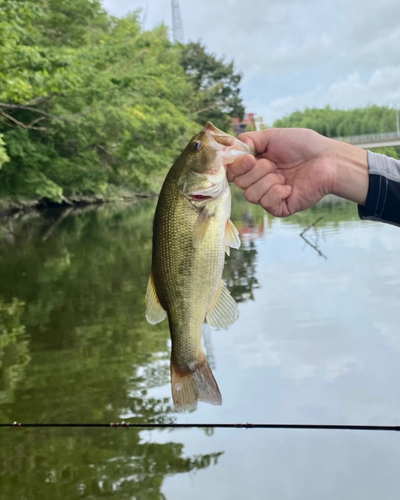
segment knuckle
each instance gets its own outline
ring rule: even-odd
[[[255,204],[259,204],[259,201],[255,195],[255,193],[251,190],[247,189],[245,192],[245,199],[250,203]]]
[[[276,182],[275,177],[274,179],[275,174],[271,173],[269,173],[265,175],[261,180],[264,192],[268,192],[273,186]]]
[[[268,199],[265,199],[263,198],[260,203],[262,207],[263,208],[267,211],[271,213],[272,213],[273,207]]]
[[[239,176],[245,173],[246,171],[246,169],[243,163],[243,160],[241,159],[237,159],[234,163],[230,168],[230,169],[234,176],[235,177]]]
[[[270,161],[266,159],[260,159],[262,160],[258,160],[259,164],[263,170],[266,174],[270,174],[276,172],[276,168],[275,164]]]
[[[271,188],[273,189],[276,184],[282,184],[283,182],[283,181],[279,174],[274,173],[270,173],[272,174],[269,174],[269,180],[271,184]]]
[[[245,178],[244,180],[243,176],[239,176],[235,178],[235,183],[239,188],[244,189],[245,189],[246,183]]]

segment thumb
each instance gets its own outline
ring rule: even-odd
[[[270,128],[261,131],[253,132],[247,132],[239,135],[238,139],[247,144],[255,149],[258,154],[261,154],[265,152],[271,139],[276,132],[277,128]]]
[[[246,144],[251,148],[256,151],[257,151],[256,146],[250,134],[252,133],[241,133],[237,138],[237,139]]]

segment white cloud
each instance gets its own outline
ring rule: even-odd
[[[280,109],[285,107],[288,104],[294,101],[294,97],[292,96],[288,96],[286,97],[275,99],[272,101],[271,101],[269,105],[271,108],[280,110]]]
[[[308,35],[303,40],[287,39],[272,47],[261,56],[259,52],[254,51],[247,55],[245,60],[241,57],[237,58],[241,69],[243,68],[245,79],[248,80],[252,78],[284,72],[291,73],[299,68],[305,68],[310,65],[315,65],[331,56],[334,50],[334,42],[330,36],[324,33],[320,36]]]
[[[376,38],[380,37],[397,29],[399,24],[399,2],[392,0],[379,0],[379,2],[372,0],[352,0],[343,3],[343,12],[344,20],[348,27],[348,38],[353,45],[359,47],[369,43]]]
[[[398,58],[399,52],[400,28],[397,27],[395,30],[388,31],[357,46],[352,50],[350,54],[343,53],[343,58],[352,66],[356,65],[359,68],[369,68],[373,62],[376,66],[382,66],[389,65]]]
[[[268,55],[269,61],[276,64],[285,65],[289,64],[294,65],[303,65],[318,62],[319,59],[328,55],[334,48],[334,44],[330,36],[325,33],[319,37],[311,35],[307,36],[301,44],[292,41],[288,43],[280,45],[271,51]]]
[[[295,110],[307,107],[319,107],[329,104],[336,107],[354,107],[372,103],[393,105],[399,98],[399,79],[400,31],[398,25],[400,6],[398,0],[347,0],[343,2],[333,2],[329,0],[247,0],[244,5],[241,0],[205,0],[198,2],[191,0],[180,0],[181,10],[186,40],[201,40],[211,52],[228,60],[234,60],[236,69],[243,73],[242,94],[247,110],[263,116],[267,123]],[[104,0],[104,6],[116,15],[122,15],[129,10],[145,9],[147,4],[146,28],[149,29],[162,22],[171,26],[170,2],[162,0]]]
[[[276,119],[296,110],[302,110],[308,107],[323,107],[329,104],[333,107],[342,108],[350,108],[367,105],[372,103],[393,106],[400,101],[400,90],[399,86],[400,76],[400,68],[392,66],[376,70],[369,79],[363,80],[358,72],[351,73],[342,80],[331,83],[328,87],[317,86],[311,91],[296,95],[289,95],[277,98],[265,104],[261,101],[250,101],[247,106],[252,109],[258,109],[260,114],[269,125]]]
[[[358,72],[350,74],[346,79],[336,83],[332,83],[328,90],[327,97],[333,106],[338,106],[351,107],[360,106],[379,101],[380,104],[393,104],[399,101],[400,95],[399,83],[400,79],[400,69],[397,67],[386,67],[375,71],[367,82],[363,81]]]

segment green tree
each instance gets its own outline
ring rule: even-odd
[[[60,200],[65,196],[95,193],[110,197],[117,190],[125,189],[133,191],[157,190],[166,171],[188,139],[198,128],[191,118],[190,108],[194,98],[192,85],[180,64],[180,49],[169,42],[167,29],[162,26],[150,32],[143,32],[135,14],[119,19],[106,15],[98,1],[80,0],[75,2],[38,0],[32,1],[1,1],[0,33],[0,125],[9,158],[0,174],[0,196],[17,196]]]
[[[299,127],[310,128],[328,137],[336,137],[377,133],[394,132],[396,129],[396,110],[385,106],[372,105],[364,108],[357,108],[346,110],[332,109],[329,105],[322,109],[314,108],[308,108],[303,111],[296,111],[285,117],[274,122],[274,126],[279,127]]]
[[[120,19],[108,15],[97,0],[0,0],[0,132],[4,142],[0,143],[0,197],[43,198],[59,202],[66,198],[94,194],[109,198],[118,197],[125,191],[138,192],[158,190],[167,170],[192,135],[209,119],[223,129],[230,129],[231,116],[242,116],[243,108],[239,94],[240,75],[234,72],[233,62],[228,64],[208,53],[201,44],[175,45],[169,41],[167,27],[161,26],[143,33],[136,13]]]
[[[240,87],[241,75],[235,72],[233,61],[226,63],[223,59],[219,59],[213,54],[208,54],[205,47],[200,43],[192,42],[181,48],[181,64],[192,83],[195,97],[192,110],[198,123],[203,124],[207,121],[211,121],[219,128],[228,131],[231,127],[231,117],[243,118],[244,108],[240,94]]]

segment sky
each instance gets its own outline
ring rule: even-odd
[[[335,108],[345,109],[374,104],[400,107],[400,2],[396,0],[198,0],[180,0],[180,7],[186,41],[201,41],[210,52],[229,61],[234,60],[235,69],[242,74],[241,93],[247,111],[263,117],[265,124],[270,125],[277,119],[307,107],[323,107],[329,104]],[[103,0],[104,7],[113,15],[122,16],[131,11],[141,9],[145,29],[150,29],[162,23],[171,26],[171,0]]]

